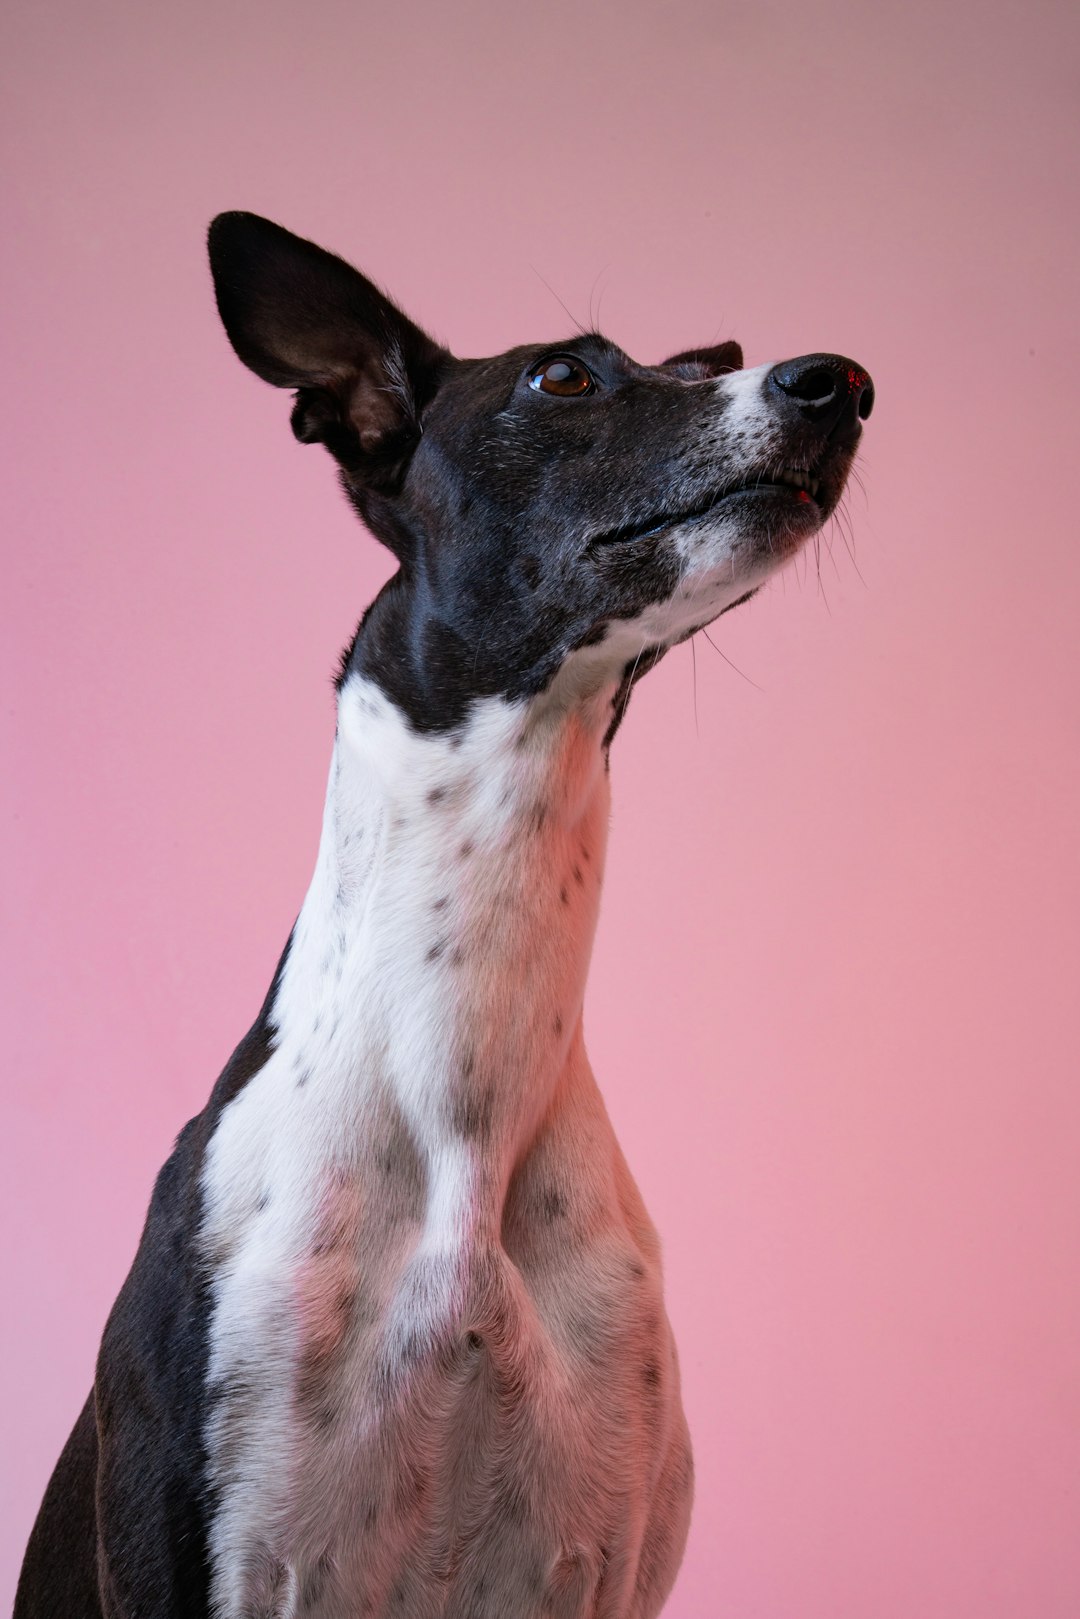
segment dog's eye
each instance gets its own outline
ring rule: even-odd
[[[533,390],[564,397],[578,396],[591,392],[594,387],[594,380],[590,372],[580,361],[568,356],[561,356],[545,361],[530,374],[529,385]]]

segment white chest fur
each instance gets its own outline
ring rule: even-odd
[[[216,1502],[210,1533],[214,1604],[222,1619],[261,1615],[642,1615],[657,1612],[681,1552],[689,1506],[689,1461],[673,1352],[662,1309],[656,1240],[616,1145],[583,1051],[580,1011],[604,856],[609,789],[598,740],[610,712],[610,687],[576,704],[481,702],[456,736],[417,736],[378,689],[353,678],[344,689],[317,871],[297,925],[272,1016],[278,1034],[272,1058],[225,1110],[207,1154],[203,1243],[214,1277],[207,1449]]]

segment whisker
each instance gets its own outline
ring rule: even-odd
[[[845,546],[860,583],[867,589],[866,581],[858,566],[855,550],[855,541],[854,530],[850,514],[847,510],[842,500],[834,513],[834,519],[844,541]]]
[[[857,464],[852,466],[849,473],[849,477],[854,479],[860,490],[863,496],[864,505],[869,509],[869,501],[867,489],[859,466]]]
[[[831,609],[822,579],[821,566],[820,532],[814,536],[814,550],[818,590],[827,612],[831,617]]]
[[[641,647],[632,667],[630,677],[626,684],[626,689],[619,717],[619,725],[624,720],[637,669],[645,650],[647,641],[643,640]]]
[[[764,692],[764,688],[743,672],[719,647],[713,640],[706,628],[702,628],[701,633],[721,658],[742,678],[760,692]]]
[[[589,313],[590,327],[592,331],[598,330],[601,307],[606,286],[601,288],[596,303],[595,312],[593,306],[593,299],[601,276],[606,274],[608,266],[605,266],[602,270],[598,271],[590,289],[589,302]]]
[[[696,740],[700,741],[700,736],[698,714],[698,701],[695,636],[690,637],[690,647],[692,659],[693,683],[693,702],[695,733]]]
[[[589,335],[589,329],[574,316],[567,305],[534,264],[529,266],[562,309],[577,331],[584,336]]]
[[[868,583],[862,574],[854,555],[852,547],[848,545],[848,550],[857,578],[864,589],[869,589]]]

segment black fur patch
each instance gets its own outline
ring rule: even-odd
[[[202,1222],[201,1175],[206,1148],[225,1107],[261,1069],[274,1049],[272,1010],[289,948],[287,944],[257,1019],[223,1071],[204,1111],[186,1125],[158,1176],[137,1255],[106,1324],[94,1390],[53,1473],[28,1546],[15,1607],[16,1619],[96,1619],[102,1611],[97,1595],[99,1578],[106,1612],[153,1619],[196,1619],[208,1613],[207,1527],[215,1505],[207,1477],[203,1432],[213,1395],[206,1387],[211,1290],[197,1244]]]

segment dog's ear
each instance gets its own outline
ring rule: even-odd
[[[666,360],[661,368],[677,370],[689,380],[701,380],[726,374],[743,368],[743,355],[741,347],[737,342],[728,341],[714,347],[684,351]]]
[[[373,284],[343,260],[256,214],[229,211],[216,217],[209,228],[208,246],[218,308],[230,342],[241,360],[260,377],[277,386],[297,390],[291,428],[300,442],[325,444],[350,476],[384,489],[396,483],[419,436],[421,412],[435,390],[448,353],[403,314]]]

